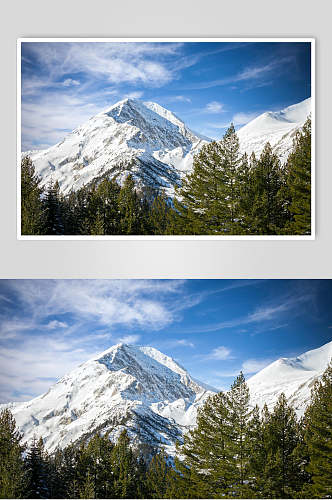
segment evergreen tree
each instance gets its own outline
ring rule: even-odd
[[[120,191],[118,201],[119,199],[120,223],[120,229],[122,234],[139,234],[139,219],[140,205],[138,195],[135,187],[135,183],[132,175],[128,175]]]
[[[221,141],[204,145],[198,154],[194,156],[193,171],[184,178],[181,189],[177,193],[178,200],[175,200],[175,207],[179,213],[179,218],[182,219],[183,235],[189,230],[189,234],[237,234],[239,230],[238,218],[239,212],[239,186],[237,180],[237,170],[241,163],[239,152],[239,142],[233,125],[231,125]]]
[[[164,450],[161,450],[153,456],[148,468],[146,475],[146,485],[149,498],[167,498],[166,493],[168,486],[169,471],[171,467],[169,463],[168,458]]]
[[[44,447],[42,437],[38,441],[34,438],[28,452],[25,460],[26,478],[26,498],[49,498],[47,467],[47,463],[45,457]]]
[[[289,156],[286,167],[287,182],[287,193],[289,196],[289,210],[291,219],[287,226],[286,230],[287,234],[297,234],[306,235],[311,233],[311,119],[308,118],[301,131],[298,132],[294,141],[293,150]]]
[[[43,226],[44,221],[43,218],[43,207],[41,197],[43,190],[40,186],[41,179],[36,175],[34,167],[30,158],[26,157],[22,159],[21,166],[21,235],[38,235],[43,234],[44,227]]]
[[[253,498],[261,498],[265,483],[264,472],[266,464],[268,451],[266,445],[267,441],[266,436],[266,428],[270,415],[267,407],[265,404],[261,417],[261,413],[257,405],[256,405],[252,412],[252,414],[248,424],[247,432],[248,454],[249,458],[248,463],[248,480],[249,496]]]
[[[114,480],[114,498],[135,498],[138,486],[137,483],[137,462],[130,446],[130,441],[126,431],[124,430],[121,434],[117,443],[112,450],[112,468]]]
[[[23,492],[24,484],[24,474],[22,454],[23,450],[21,443],[22,436],[16,428],[16,423],[9,409],[3,409],[0,414],[0,498],[19,498]]]
[[[82,487],[80,490],[80,498],[83,499],[91,499],[95,498],[95,496],[94,483],[92,479],[89,471],[88,471]]]
[[[306,418],[305,441],[308,448],[309,461],[308,471],[312,476],[311,496],[319,498],[332,498],[332,361],[323,375],[321,380],[316,382],[311,394],[311,402],[306,412]]]
[[[180,452],[184,460],[175,464],[182,476],[187,492],[187,498],[208,498],[223,495],[227,495],[234,476],[234,459],[230,436],[232,432],[226,394],[220,393],[209,398],[202,408],[198,409],[197,426],[186,434]]]
[[[63,234],[64,230],[62,219],[60,199],[60,189],[57,180],[55,183],[51,182],[50,183],[47,189],[44,201],[45,213],[45,233],[48,235],[58,235]]]
[[[270,498],[288,498],[293,496],[299,482],[299,478],[301,471],[295,458],[294,453],[299,441],[299,430],[295,412],[293,408],[288,405],[285,395],[281,394],[268,420],[266,428],[266,434],[267,460],[264,472],[265,488],[264,486],[263,494]]]
[[[280,162],[276,154],[273,153],[270,144],[267,142],[258,161],[252,156],[251,160],[255,162],[255,166],[251,166],[252,204],[248,224],[250,234],[258,234],[262,235],[269,234],[279,234],[280,228],[284,226],[284,211],[282,201],[279,194],[282,184],[282,176]]]
[[[248,425],[251,413],[249,409],[249,390],[245,380],[244,376],[241,372],[232,385],[227,398],[227,403],[229,410],[230,428],[231,430],[229,448],[233,459],[233,475],[230,486],[234,494],[239,498],[246,498],[248,493],[248,468],[249,454],[248,431]]]

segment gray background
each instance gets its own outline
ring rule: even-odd
[[[331,192],[332,170],[330,149],[332,148],[331,131],[331,56],[332,52],[331,19],[328,2],[324,0],[277,0],[237,0],[233,1],[211,0],[198,1],[194,0],[95,0],[88,2],[81,0],[8,0],[2,4],[0,44],[2,75],[0,81],[1,90],[0,125],[1,149],[0,215],[1,219],[0,278],[109,278],[141,278],[145,277],[164,278],[190,277],[195,278],[332,278],[331,250],[332,244],[331,226],[332,202]],[[16,236],[16,38],[21,37],[58,37],[70,37],[168,37],[236,37],[240,36],[289,37],[316,37],[316,114],[317,118],[316,165],[316,241],[169,241],[17,241]]]

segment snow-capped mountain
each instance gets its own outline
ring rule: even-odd
[[[97,432],[110,432],[111,439],[116,439],[121,431],[125,428],[133,441],[157,445],[162,442],[169,453],[174,453],[176,440],[181,438],[182,434],[195,425],[197,409],[213,392],[208,387],[193,379],[186,370],[179,365],[171,358],[151,347],[139,347],[131,345],[118,344],[83,364],[63,377],[44,394],[28,402],[1,405],[10,408],[26,441],[42,436],[46,447],[49,451],[86,438]]]
[[[152,186],[156,188],[163,188],[170,196],[174,191],[174,186],[179,183],[182,172],[192,168],[193,156],[209,139],[191,131],[185,124],[170,111],[153,102],[144,102],[128,98],[117,103],[92,118],[65,137],[63,141],[46,150],[27,152],[35,165],[36,171],[42,180],[42,185],[58,181],[62,192],[66,194],[105,176],[116,176],[120,184],[130,171],[139,186]]]
[[[279,156],[282,162],[286,161],[293,144],[293,140],[298,130],[303,126],[311,111],[311,97],[299,103],[291,106],[279,111],[273,112],[269,111],[260,115],[241,128],[237,133],[240,141],[241,153],[246,152],[249,156],[253,151],[257,157],[260,155],[266,143],[269,141],[273,149]]]
[[[174,196],[174,187],[180,183],[183,174],[192,170],[194,154],[197,154],[203,145],[212,140],[192,131],[172,112],[154,102],[145,102],[135,99],[125,99],[93,117],[65,137],[64,140],[46,150],[25,152],[23,155],[29,154],[42,181],[42,185],[46,185],[51,181],[58,181],[61,190],[64,194],[107,176],[116,177],[120,185],[128,174],[132,174],[138,186],[151,186],[165,191],[168,196]],[[311,98],[277,112],[265,112],[240,129],[238,133],[242,153],[246,152],[250,155],[253,150],[257,156],[268,140],[284,162],[292,147],[293,139],[298,129],[302,127],[311,110]]]
[[[146,443],[157,447],[162,442],[170,456],[175,453],[175,444],[196,422],[198,408],[204,404],[207,398],[218,391],[196,380],[182,367],[171,358],[154,348],[122,344],[118,344],[82,364],[63,377],[44,394],[30,401],[0,405],[0,409],[6,407],[10,408],[24,437],[24,441],[30,441],[35,437],[43,437],[46,448],[50,451],[87,438],[98,432],[109,432],[111,440],[116,440],[122,430],[126,428],[133,443]],[[332,357],[332,341],[319,348],[307,352],[295,358],[282,358],[270,364],[247,381],[251,397],[251,406],[257,404],[261,409],[266,402],[271,411],[279,396],[283,391],[298,414],[302,415],[309,402],[311,389],[315,381],[320,379]]]
[[[310,400],[311,390],[316,380],[319,380],[332,358],[332,341],[319,348],[306,352],[298,357],[288,358],[281,358],[272,363],[253,376],[247,381],[250,392],[252,405],[256,404],[262,408],[266,402],[269,409],[272,409],[282,391],[286,396],[290,404],[292,404],[298,415],[303,415],[304,411]]]

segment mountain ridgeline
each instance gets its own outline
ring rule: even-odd
[[[31,151],[23,154],[21,174],[21,235],[272,235],[311,235],[311,144],[310,99],[276,112],[265,112],[237,132],[231,124],[221,141],[213,141],[192,131],[173,113],[155,103],[126,99],[97,115],[65,137],[63,141],[44,151]]]
[[[64,377],[45,394],[29,402],[3,405],[0,409],[0,497],[6,498],[330,498],[332,494],[332,433],[331,426],[332,404],[332,342],[295,358],[281,358],[247,381],[241,372],[228,392],[217,392],[192,378],[189,373],[172,359],[153,348],[119,344],[83,364]],[[298,409],[287,401],[285,392],[296,391],[299,397],[292,402],[298,405]],[[271,389],[275,395],[274,401],[270,397]]]

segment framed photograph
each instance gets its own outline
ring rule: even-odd
[[[332,385],[332,280],[194,280],[68,280],[33,280],[0,280],[0,399],[1,471],[0,492],[4,498],[329,498],[331,491],[330,465]]]
[[[315,239],[315,41],[311,38],[193,38],[129,38],[119,39],[22,38],[18,40],[18,65],[17,238],[22,239],[204,239],[214,240],[237,239]]]

